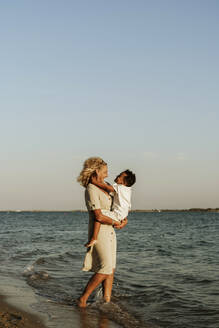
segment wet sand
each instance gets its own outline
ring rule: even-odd
[[[0,328],[17,328],[15,327],[22,328],[46,328],[46,326],[42,324],[42,323],[38,317],[32,314],[20,310],[13,306],[8,304],[5,299],[5,297],[0,295]]]
[[[2,276],[0,279],[0,328],[58,328],[62,327],[67,328],[79,327],[84,328],[92,328],[96,327],[100,328],[120,328],[121,326],[110,319],[104,313],[100,313],[89,308],[85,309],[80,309],[75,305],[60,304],[35,294],[31,287],[28,286],[25,281]]]

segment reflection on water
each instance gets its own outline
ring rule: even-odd
[[[86,310],[88,309],[79,309],[80,317],[80,327],[82,328],[86,328],[95,327],[93,326],[95,319],[95,317],[92,318],[88,311]],[[95,326],[97,328],[110,328],[109,325],[109,319],[105,316],[102,314],[96,316],[97,323],[96,321]]]

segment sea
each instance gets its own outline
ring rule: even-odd
[[[31,290],[41,301],[33,305],[35,310],[48,316],[47,326],[57,328],[71,328],[75,327],[90,328],[109,328],[114,327],[137,328],[143,327],[148,328],[162,327],[175,328],[219,328],[219,213],[209,212],[189,212],[184,211],[158,212],[131,212],[128,217],[128,225],[123,229],[116,231],[118,244],[117,259],[117,266],[114,280],[112,301],[108,304],[103,302],[101,285],[89,298],[88,306],[85,310],[77,309],[76,302],[92,273],[88,273],[81,270],[86,250],[84,246],[87,240],[88,213],[80,211],[76,212],[19,212],[0,212],[0,280],[6,284],[11,281],[16,281],[16,288],[20,285],[23,290],[22,294],[25,301],[25,293]]]

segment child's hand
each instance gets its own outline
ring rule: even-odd
[[[97,184],[98,181],[96,176],[92,176],[91,179],[91,183],[93,184]]]

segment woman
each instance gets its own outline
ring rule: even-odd
[[[78,182],[84,187],[86,188],[85,193],[85,200],[87,208],[89,212],[89,218],[88,235],[89,241],[93,231],[94,219],[101,223],[100,229],[98,236],[97,243],[91,247],[86,254],[83,267],[83,271],[91,271],[95,272],[93,276],[90,279],[82,295],[79,299],[78,304],[79,307],[86,307],[86,303],[89,296],[100,283],[103,283],[104,299],[106,302],[110,302],[115,269],[116,265],[116,235],[114,229],[114,227],[121,229],[128,223],[126,218],[122,223],[115,221],[109,217],[105,216],[101,213],[101,209],[110,210],[112,205],[112,198],[108,193],[94,185],[91,182],[92,177],[96,176],[101,183],[108,175],[108,170],[107,165],[100,157],[91,157],[84,162],[84,166],[78,178]]]

